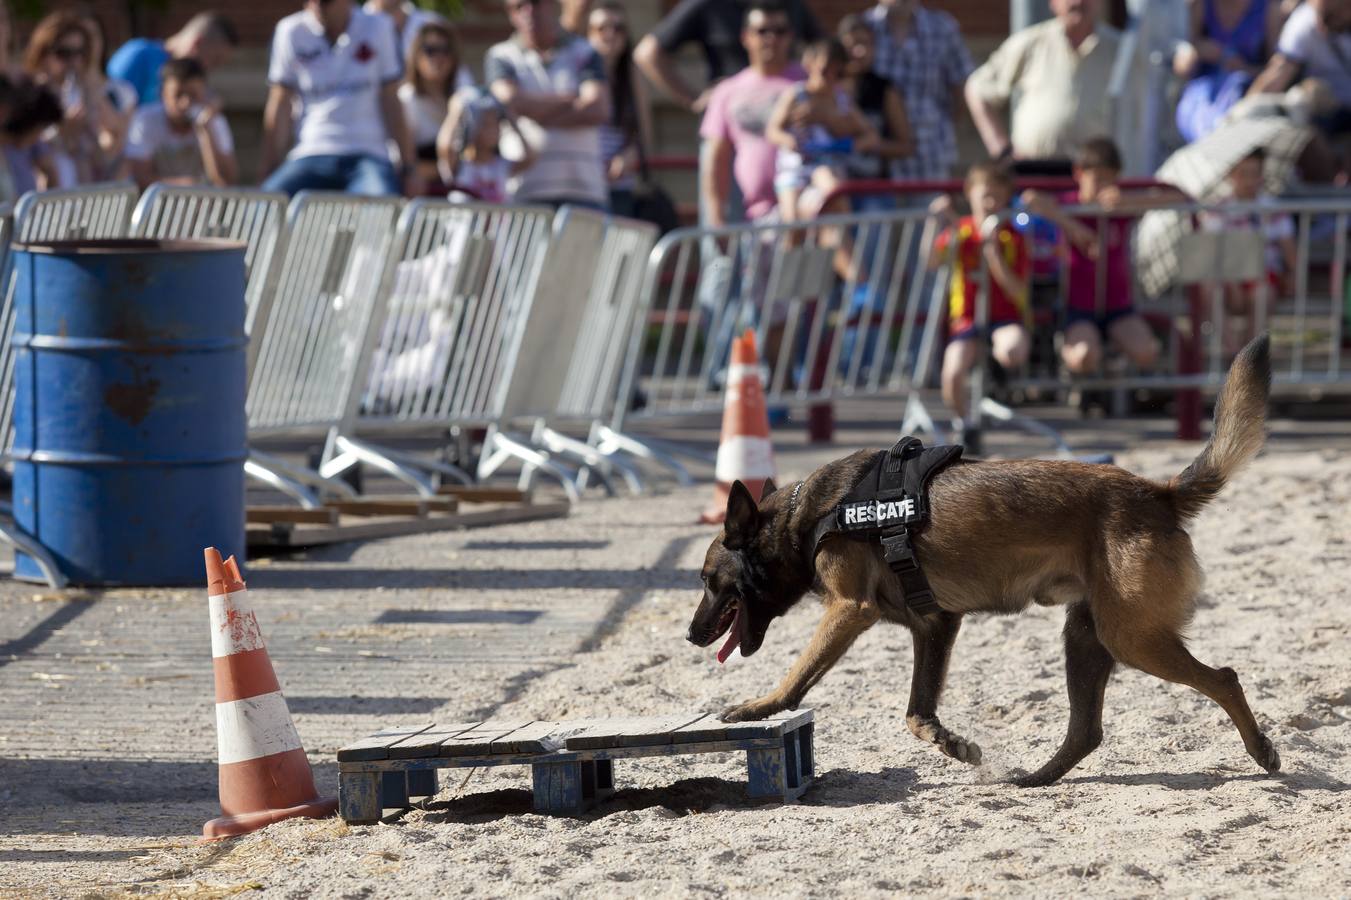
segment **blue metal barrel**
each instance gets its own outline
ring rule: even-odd
[[[225,241],[112,240],[17,245],[13,250],[14,286],[14,504],[16,521],[48,549],[72,583],[91,585],[202,585],[201,548],[216,545],[222,553],[244,559],[246,425],[245,410],[246,365],[244,245]],[[36,562],[22,552],[16,556],[15,577],[42,581]]]

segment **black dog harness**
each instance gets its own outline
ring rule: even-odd
[[[938,606],[928,581],[918,564],[911,541],[912,534],[925,525],[929,517],[928,484],[934,476],[961,456],[962,446],[939,446],[926,449],[917,438],[907,437],[897,442],[889,451],[879,452],[842,502],[816,524],[809,539],[810,557],[813,561],[823,539],[839,534],[853,539],[880,540],[885,560],[901,582],[907,606],[916,613],[923,615],[937,610]],[[794,491],[793,502],[801,487],[800,483]]]

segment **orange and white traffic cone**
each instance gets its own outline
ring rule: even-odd
[[[260,629],[233,556],[223,562],[217,548],[205,549],[214,664],[219,760],[219,796],[223,815],[204,824],[204,838],[215,839],[247,833],[284,819],[299,817],[325,817],[336,812],[337,799],[318,799],[313,774],[269,658]]]
[[[723,424],[715,468],[716,488],[713,502],[700,517],[700,523],[719,524],[725,520],[727,502],[732,483],[740,479],[758,501],[766,481],[774,477],[775,469],[766,402],[760,375],[754,332],[748,329],[742,337],[734,340],[726,384]]]

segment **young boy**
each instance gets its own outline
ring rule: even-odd
[[[783,221],[794,222],[812,218],[821,213],[823,202],[844,178],[847,161],[858,143],[870,148],[878,141],[875,131],[842,87],[848,56],[842,44],[836,39],[825,39],[809,45],[803,52],[802,62],[807,75],[805,82],[782,93],[773,110],[765,130],[766,138],[778,148],[774,184]]]
[[[161,72],[160,102],[138,109],[130,127],[125,153],[130,174],[142,189],[157,181],[173,184],[209,184],[221,187],[231,185],[238,175],[232,135],[217,100],[208,98],[205,70],[200,62],[192,58],[176,58],[165,63]]]
[[[1260,231],[1266,241],[1266,261],[1267,281],[1277,297],[1293,293],[1292,277],[1297,267],[1296,231],[1293,219],[1286,213],[1252,211],[1251,206],[1261,207],[1272,204],[1272,198],[1263,191],[1263,169],[1266,157],[1265,150],[1259,147],[1237,162],[1225,177],[1231,192],[1229,199],[1214,209],[1202,212],[1198,219],[1202,230],[1210,232]],[[1259,317],[1254,315],[1260,298],[1265,300],[1256,283],[1226,282],[1224,286],[1225,298],[1225,329],[1221,337],[1225,354],[1232,357],[1256,334]],[[1245,212],[1225,208],[1226,203],[1250,205]]]
[[[927,263],[931,270],[939,268],[950,254],[955,256],[951,266],[948,341],[943,360],[941,380],[943,400],[956,417],[953,422],[954,440],[961,440],[968,411],[967,379],[979,356],[976,341],[986,339],[975,326],[983,266],[987,268],[990,292],[987,322],[994,360],[1006,369],[1018,368],[1027,362],[1029,347],[1026,318],[1030,258],[1021,234],[1007,220],[982,239],[981,223],[1006,211],[1014,191],[1011,175],[996,163],[981,163],[969,169],[964,188],[972,215],[957,217],[950,197],[938,197],[930,206],[930,213],[946,221],[947,228],[936,238]]]
[[[1124,196],[1118,184],[1122,166],[1119,151],[1110,138],[1100,137],[1086,141],[1076,156],[1072,173],[1078,189],[1056,198],[1036,191],[1025,191],[1021,200],[1029,212],[1055,223],[1067,240],[1069,256],[1069,278],[1062,359],[1070,373],[1083,375],[1098,371],[1105,341],[1120,350],[1138,367],[1149,370],[1156,363],[1161,347],[1145,320],[1135,312],[1132,302],[1131,238],[1132,216],[1160,205],[1162,198],[1155,192]],[[1104,220],[1101,236],[1098,217],[1067,215],[1061,205],[1096,205],[1112,215]]]

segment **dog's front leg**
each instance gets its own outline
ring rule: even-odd
[[[933,744],[947,756],[978,766],[983,756],[978,745],[952,733],[943,727],[936,714],[938,702],[944,684],[951,651],[961,624],[961,615],[943,611],[934,615],[926,616],[911,628],[914,648],[914,663],[911,692],[906,719],[907,727],[916,737]]]
[[[726,722],[758,720],[783,710],[797,708],[807,691],[821,679],[860,635],[880,619],[880,611],[873,601],[857,601],[828,597],[824,614],[808,646],[777,688],[766,696],[728,708],[720,716]]]

